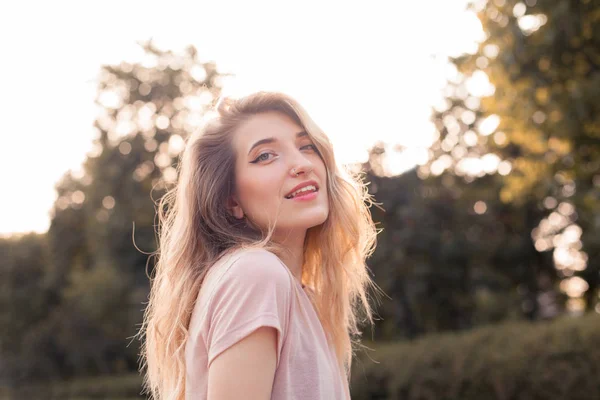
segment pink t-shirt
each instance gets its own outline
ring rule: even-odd
[[[219,260],[209,270],[198,296],[189,326],[189,338],[185,349],[186,371],[186,400],[201,400],[207,398],[208,370],[210,364],[219,354],[262,326],[275,327],[278,332],[277,361],[271,400],[350,400],[348,384],[340,371],[333,348],[329,345],[321,323],[305,290],[281,260],[271,252],[260,249],[235,250]]]

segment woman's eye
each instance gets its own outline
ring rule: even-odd
[[[269,156],[273,155],[274,157],[274,154],[270,152],[264,152],[257,156],[251,163],[256,163],[260,162],[267,161],[271,158]],[[319,152],[315,145],[314,144],[310,144],[308,145],[302,146],[300,149],[302,150],[308,148],[312,150],[316,153],[318,154]]]
[[[318,150],[314,144],[308,144],[310,145],[303,146],[302,149],[303,149],[307,147],[311,147],[312,149],[313,150],[317,152],[318,152]]]
[[[266,161],[270,158],[268,156],[272,154],[267,152],[261,154],[253,161],[251,162],[256,163],[260,161]]]

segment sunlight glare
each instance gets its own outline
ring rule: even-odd
[[[494,132],[498,127],[500,123],[500,119],[496,114],[492,114],[480,122],[478,126],[478,130],[480,134],[484,136],[488,136]]]
[[[493,85],[490,81],[488,75],[484,71],[480,70],[476,70],[466,81],[466,86],[468,91],[472,96],[479,97],[485,97],[490,96],[494,94],[495,89]]]
[[[533,15],[525,15],[519,18],[518,19],[518,23],[519,27],[525,35],[529,35],[541,28],[547,21],[547,17],[543,14],[537,14]]]

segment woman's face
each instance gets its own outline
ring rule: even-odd
[[[275,229],[275,233],[304,233],[308,228],[322,224],[327,219],[329,212],[326,167],[311,139],[301,127],[283,113],[267,112],[252,116],[239,127],[234,134],[232,143],[236,156],[236,179],[233,200],[229,206],[236,219],[244,216],[262,229],[267,229],[279,214]],[[304,192],[293,192],[302,187],[309,189]]]

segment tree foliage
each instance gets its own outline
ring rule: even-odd
[[[479,324],[517,318],[540,319],[551,318],[562,313],[565,307],[571,311],[597,308],[599,263],[598,238],[600,223],[597,211],[600,186],[600,149],[598,139],[600,92],[599,25],[600,3],[559,0],[541,2],[496,0],[475,2],[470,6],[478,13],[486,38],[472,54],[465,54],[451,60],[449,81],[444,91],[444,102],[435,108],[432,119],[440,135],[429,150],[430,161],[399,177],[385,177],[385,159],[394,155],[382,145],[370,149],[371,158],[364,168],[370,173],[371,191],[387,212],[373,211],[382,229],[371,264],[376,280],[392,296],[380,310],[381,319],[376,338],[412,336],[435,331],[465,329]]]
[[[475,52],[451,60],[457,71],[446,89],[446,104],[435,111],[434,120],[440,133],[439,140],[432,146],[433,160],[419,170],[421,176],[438,176],[445,172],[460,177],[462,182],[473,182],[472,187],[482,186],[474,180],[491,175],[499,178],[488,190],[497,190],[500,203],[527,210],[530,220],[525,233],[531,234],[536,252],[551,254],[556,271],[550,281],[560,281],[560,288],[571,297],[570,307],[580,309],[584,303],[589,310],[596,306],[600,261],[599,220],[600,171],[600,3],[596,1],[574,1],[566,0],[536,1],[496,0],[474,2],[472,6],[481,21],[486,38]],[[583,291],[586,302],[578,302]],[[496,207],[487,203],[488,210]]]
[[[220,92],[223,76],[213,63],[199,60],[196,50],[191,47],[182,54],[159,50],[149,41],[143,45],[147,57],[140,62],[104,66],[99,74],[97,102],[99,113],[94,125],[97,137],[80,173],[68,172],[56,186],[57,196],[48,233],[33,244],[29,237],[4,245],[19,253],[1,267],[12,278],[2,283],[12,289],[3,292],[3,304],[9,303],[12,307],[3,316],[3,327],[19,320],[18,313],[23,312],[26,319],[3,332],[2,344],[10,356],[10,369],[3,365],[3,372],[11,374],[12,383],[29,378],[46,378],[137,370],[138,342],[128,346],[140,323],[149,288],[148,276],[153,264],[148,255],[156,250],[155,231],[155,200],[163,195],[168,184],[176,179],[176,163],[185,139],[200,123],[203,114]],[[38,296],[25,308],[19,299],[33,295]],[[25,333],[37,342],[35,346],[21,340]],[[27,352],[15,351],[14,342],[27,347]],[[47,359],[48,363],[32,361]]]

